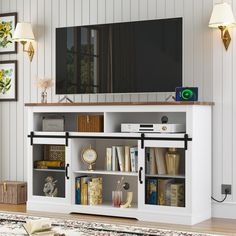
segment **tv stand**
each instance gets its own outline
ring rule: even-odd
[[[67,101],[71,103],[73,103],[73,101],[69,98],[68,98],[66,94],[64,97],[59,100],[59,103],[62,103],[65,99],[66,103]]]
[[[28,192],[27,211],[38,211],[68,213],[96,214],[111,216],[135,218],[141,220],[167,223],[192,225],[211,218],[211,118],[211,103],[201,102],[173,102],[141,103],[131,104],[125,103],[85,103],[72,103],[26,104],[28,112],[28,125],[27,162]],[[102,204],[98,205],[77,204],[75,184],[76,177],[102,178]],[[170,124],[185,124],[185,133],[125,133],[120,131],[122,123],[161,123],[162,116],[167,116]],[[136,148],[136,154],[137,166],[132,170],[121,171],[117,169],[112,170],[106,167],[106,148],[121,147]],[[158,159],[151,159],[151,152],[165,160],[166,154],[170,148],[175,149],[180,154],[179,171],[174,173],[160,172],[157,163],[156,171],[151,170],[151,161]],[[116,184],[122,177],[130,186],[129,192],[134,193],[130,208],[112,207],[112,191],[116,189]],[[64,164],[62,168],[50,168],[34,165],[39,161],[49,160],[45,156],[45,150],[49,149],[49,145],[56,145],[64,150]],[[77,132],[77,118],[82,115],[91,116],[96,115],[103,116],[103,132]],[[53,115],[65,118],[65,132],[47,132],[42,130],[42,121],[44,117]],[[90,146],[97,151],[97,160],[92,171],[88,170],[86,165],[80,157],[83,149]],[[43,191],[45,180],[48,176],[52,176],[58,189],[58,194],[54,197],[45,196]],[[150,199],[150,190],[151,183],[158,187],[154,196]],[[123,189],[123,205],[127,196],[127,191]],[[180,204],[176,199],[184,195],[184,199]],[[162,201],[161,191],[169,200]],[[158,189],[161,182],[164,187]],[[178,190],[177,185],[183,188]],[[174,196],[172,199],[171,188]]]

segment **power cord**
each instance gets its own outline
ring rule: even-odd
[[[228,189],[225,189],[225,195],[223,199],[222,200],[218,200],[211,196],[211,199],[219,203],[223,203],[226,199],[228,195],[229,192]]]

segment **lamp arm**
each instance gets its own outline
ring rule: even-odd
[[[225,26],[219,26],[218,28],[220,29],[221,33],[221,38],[224,39],[225,39],[224,33],[227,29],[227,27]]]
[[[23,46],[23,52],[29,53],[28,54],[28,55],[30,59],[31,62],[34,55],[34,49],[32,43],[33,42],[29,42],[29,46],[27,50],[26,51],[25,46],[27,42],[28,41],[21,41],[21,43]]]

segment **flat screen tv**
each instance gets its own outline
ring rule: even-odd
[[[62,94],[106,93],[124,93],[147,92],[167,92],[174,91],[176,87],[182,86],[182,18],[167,19],[120,23],[82,26],[59,28],[56,29],[56,94]]]

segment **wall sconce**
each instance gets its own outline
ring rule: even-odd
[[[225,47],[226,51],[228,49],[231,39],[228,29],[230,27],[234,27],[235,25],[235,21],[231,7],[228,3],[221,3],[214,5],[214,6],[209,23],[209,27],[214,28],[219,28],[221,31],[221,38]]]
[[[29,56],[30,60],[31,61],[32,61],[34,54],[34,49],[32,43],[33,40],[34,42],[34,36],[31,25],[30,23],[17,23],[17,24],[16,28],[14,32],[13,39],[14,41],[19,42],[23,45],[23,52],[27,52]],[[25,46],[27,42],[29,42],[29,46],[27,50],[26,51]]]

